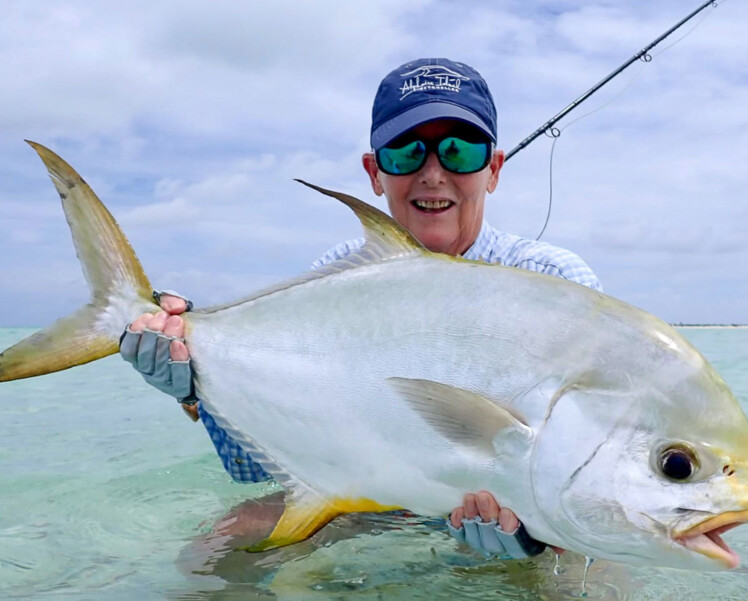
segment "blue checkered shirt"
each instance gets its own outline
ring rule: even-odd
[[[464,253],[463,258],[489,263],[515,267],[559,277],[581,284],[602,292],[602,286],[592,270],[575,254],[569,251],[546,243],[528,239],[498,231],[484,221],[476,242]],[[202,421],[220,457],[224,467],[234,480],[240,482],[259,482],[271,478],[260,465],[253,462],[249,454],[245,451],[220,427],[200,403],[198,409]],[[363,237],[341,243],[332,248],[311,265],[315,269],[339,259],[361,248],[365,241]]]
[[[214,419],[203,407],[203,403],[198,403],[198,412],[201,420],[213,443],[225,469],[236,482],[259,482],[268,480],[271,478],[260,465],[252,461],[248,453],[228,435],[226,431],[217,424]]]

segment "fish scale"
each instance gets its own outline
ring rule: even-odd
[[[444,514],[459,503],[464,492],[485,489],[516,512],[534,538],[589,556],[636,564],[711,570],[735,567],[739,560],[718,535],[748,520],[748,421],[727,386],[700,353],[668,324],[624,302],[560,278],[428,252],[407,231],[382,212],[353,197],[311,186],[351,207],[363,224],[367,244],[345,259],[258,292],[240,301],[185,314],[185,342],[192,358],[197,391],[205,410],[286,489],[286,509],[270,536],[248,550],[257,552],[303,540],[340,514],[406,508],[425,514]],[[92,295],[90,304],[0,354],[0,382],[66,369],[117,352],[120,333],[138,314],[158,311],[147,276],[115,220],[80,176],[54,152],[31,142],[45,164],[58,191]],[[669,473],[664,459],[677,452],[686,476]]]

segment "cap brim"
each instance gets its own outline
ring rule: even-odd
[[[371,146],[375,149],[379,149],[408,130],[427,122],[438,119],[458,119],[469,123],[482,131],[496,144],[496,136],[476,114],[460,106],[444,102],[429,102],[411,108],[387,121],[374,130],[371,135]]]

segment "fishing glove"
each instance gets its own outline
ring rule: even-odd
[[[525,559],[539,554],[546,548],[545,544],[532,538],[521,523],[513,533],[504,532],[494,519],[484,523],[479,516],[475,518],[462,520],[462,525],[459,529],[452,526],[450,519],[446,520],[448,530],[451,536],[482,554],[487,558],[497,555],[502,559]]]
[[[132,332],[128,324],[120,340],[120,353],[123,358],[134,366],[137,371],[143,376],[146,382],[161,391],[178,399],[181,404],[194,405],[198,400],[194,393],[194,387],[192,377],[191,360],[181,361],[171,361],[169,348],[172,341],[181,339],[167,336],[162,333],[146,329],[141,332]],[[192,308],[192,302],[177,293],[170,291],[154,292],[154,298],[158,302],[163,293],[182,298],[187,302],[187,312]]]

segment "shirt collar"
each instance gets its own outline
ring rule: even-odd
[[[464,254],[463,252],[462,257],[471,260],[479,261],[487,259],[486,254],[490,246],[492,237],[495,237],[494,229],[484,220],[483,220],[481,228],[476,239],[469,249]]]

